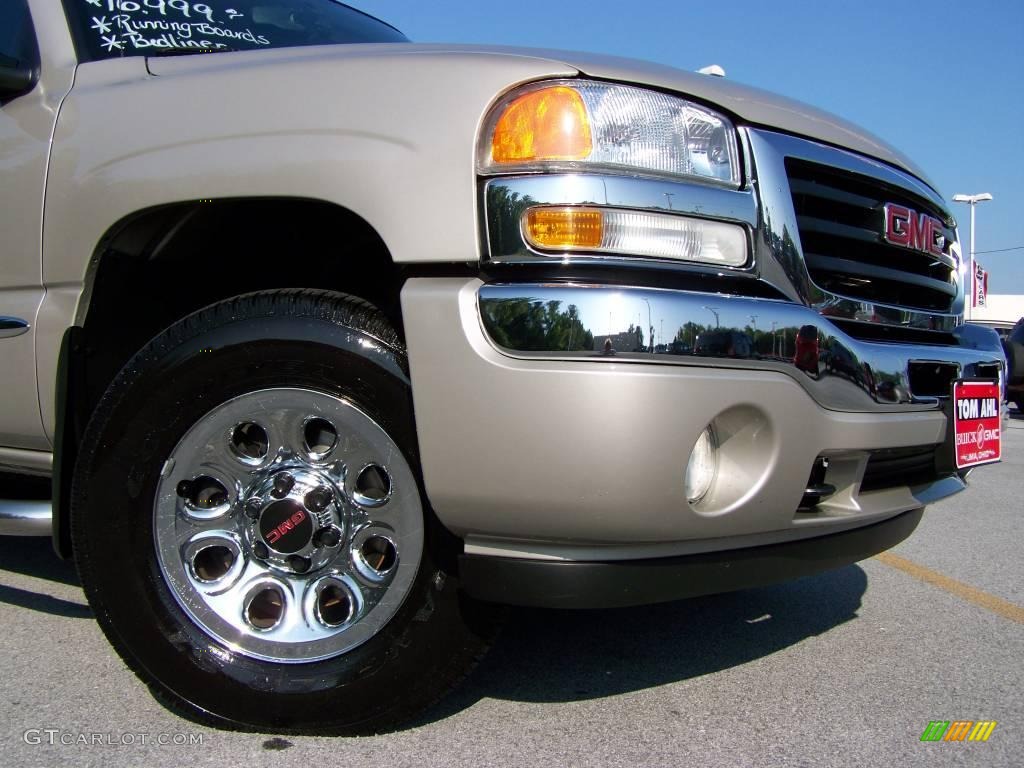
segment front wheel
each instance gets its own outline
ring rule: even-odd
[[[433,702],[466,673],[487,647],[491,623],[484,609],[460,596],[453,570],[453,542],[426,507],[419,477],[409,384],[401,341],[380,314],[361,301],[326,292],[288,291],[248,295],[204,309],[159,335],[130,362],[105,393],[88,428],[74,480],[71,515],[74,552],[85,591],[103,630],[128,664],[163,697],[195,717],[234,727],[364,733],[392,728]]]

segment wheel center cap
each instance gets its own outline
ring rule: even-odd
[[[309,544],[314,532],[314,523],[308,511],[299,502],[289,499],[283,499],[270,503],[260,515],[259,524],[260,535],[269,547],[282,554],[290,554],[300,551]]]

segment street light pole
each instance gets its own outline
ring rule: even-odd
[[[720,328],[719,313],[716,308],[711,307],[704,304],[703,308],[709,311],[714,315],[716,323],[716,328]]]
[[[978,203],[993,200],[992,194],[986,193],[980,193],[975,195],[955,194],[952,198],[954,202],[967,203],[970,207],[970,243],[968,279],[968,284],[970,288],[970,297],[965,306],[966,319],[971,319],[972,313],[971,309],[976,296],[975,275],[975,208]]]
[[[649,300],[643,297],[644,302],[647,304],[649,319],[648,328],[650,336],[649,343],[649,348],[651,353],[654,354],[654,328],[652,318],[651,306]]]

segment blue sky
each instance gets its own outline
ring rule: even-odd
[[[978,252],[1020,247],[1003,253],[979,253],[978,259],[990,273],[990,290],[995,293],[1024,293],[1024,0],[910,0],[901,4],[876,0],[700,0],[635,0],[626,3],[603,0],[517,0],[513,3],[460,0],[347,0],[350,4],[392,23],[417,42],[475,42],[587,50],[645,59],[689,70],[715,63],[724,67],[729,78],[796,98],[850,119],[889,141],[921,165],[947,199],[956,193],[990,192],[995,200],[978,205],[976,248]],[[969,240],[968,206],[954,205],[966,254]]]

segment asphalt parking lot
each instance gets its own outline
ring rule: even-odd
[[[1024,418],[1015,413],[1006,424],[1004,463],[975,471],[971,490],[930,508],[917,532],[890,554],[829,573],[774,587],[645,608],[595,612],[516,610],[491,654],[458,692],[405,731],[372,738],[306,738],[213,731],[179,718],[159,704],[114,655],[94,623],[71,565],[57,561],[45,540],[0,538],[0,621],[5,670],[0,676],[0,760],[10,766],[240,764],[378,766],[607,765],[863,766],[1020,765],[1024,744],[1024,571],[1020,554],[1024,536]],[[931,720],[997,721],[986,743],[919,741]]]

